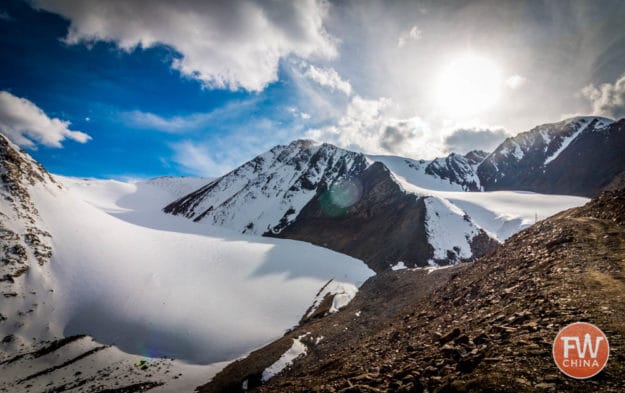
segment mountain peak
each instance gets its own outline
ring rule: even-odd
[[[593,121],[596,121],[601,124],[606,125],[613,123],[615,120],[610,118],[599,116],[585,115],[587,116],[576,116],[564,119],[561,123],[569,124],[574,122],[585,123],[589,123]],[[558,123],[553,123],[556,124]]]
[[[43,166],[36,161],[27,153],[18,146],[11,142],[7,137],[0,133],[0,169],[2,173],[2,181],[9,190],[16,192],[18,185],[33,185],[39,182],[46,182],[57,183]]]
[[[310,139],[296,139],[292,141],[291,141],[288,146],[290,147],[305,148],[309,148],[322,145],[323,143]]]

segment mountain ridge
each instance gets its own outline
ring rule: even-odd
[[[571,162],[579,163],[580,157],[571,157],[569,150],[578,148],[578,140],[591,139],[583,144],[591,145],[606,135],[613,136],[606,144],[614,151],[614,146],[625,146],[625,140],[614,143],[613,139],[625,138],[625,133],[617,126],[621,123],[604,118],[587,116],[568,119],[557,123],[545,124],[507,139],[492,152],[471,151],[465,155],[452,154],[431,161],[410,159],[401,157],[368,155],[343,149],[330,144],[300,139],[285,145],[278,145],[203,187],[163,207],[166,213],[184,216],[195,221],[218,225],[244,233],[303,240],[363,259],[378,272],[402,262],[410,266],[425,266],[429,264],[446,264],[472,260],[486,253],[501,239],[493,233],[508,233],[485,227],[440,191],[534,191],[537,187],[546,194],[565,189],[576,195],[591,195],[610,181],[621,170],[608,168],[603,171],[585,169],[583,179],[569,169]],[[366,220],[361,218],[374,211],[380,216],[396,217],[403,216],[395,210],[402,204],[386,204],[384,213],[375,209],[380,199],[399,201],[403,198],[395,193],[409,194],[429,202],[412,208],[410,214],[420,223],[402,233],[402,225],[382,231],[375,230],[384,220]],[[441,217],[463,217],[452,225],[438,225]],[[619,157],[613,162],[625,172],[625,160]],[[385,167],[373,176],[371,168],[376,165]],[[440,242],[441,238],[454,238],[453,242]],[[592,155],[594,149],[585,149],[584,154]],[[444,235],[435,235],[437,227]],[[376,188],[374,182],[387,186]],[[576,181],[584,186],[575,188]]]

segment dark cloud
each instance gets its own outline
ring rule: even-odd
[[[461,154],[465,154],[472,150],[481,150],[489,152],[493,151],[503,140],[509,136],[504,129],[486,129],[473,128],[469,129],[458,129],[445,138],[444,142],[447,153],[453,152]]]
[[[389,152],[394,153],[400,152],[403,145],[408,141],[420,136],[421,133],[406,122],[399,122],[392,126],[386,126],[380,138],[380,146]]]
[[[625,73],[614,84],[606,83],[598,86],[592,85],[587,86],[582,90],[582,94],[590,103],[592,108],[593,114],[605,116],[619,119],[625,117]]]

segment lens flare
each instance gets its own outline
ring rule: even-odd
[[[337,181],[326,191],[321,195],[320,200],[321,208],[325,214],[334,217],[344,215],[350,207],[357,203],[361,199],[363,190],[361,182],[358,179],[353,178]]]

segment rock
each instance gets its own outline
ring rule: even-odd
[[[536,384],[534,387],[536,391],[551,392],[555,392],[556,390],[556,385],[553,383],[538,383],[540,384]]]
[[[2,343],[5,344],[11,343],[14,339],[15,338],[14,335],[7,335],[2,339]]]
[[[468,336],[464,334],[461,334],[461,335],[455,338],[454,341],[456,344],[460,345],[464,345],[469,344],[469,340],[470,341]]]
[[[480,345],[490,341],[489,337],[486,333],[482,332],[476,336],[473,340],[473,341],[476,345]]]
[[[443,336],[439,339],[439,343],[442,345],[454,339],[460,335],[462,331],[458,328],[454,328],[454,329]]]
[[[460,357],[461,356],[461,352],[459,349],[452,345],[448,343],[449,344],[445,344],[441,349],[441,352],[448,358],[449,358],[453,359],[457,361]]]
[[[543,377],[544,381],[549,382],[555,382],[560,380],[561,379],[560,375],[556,374],[548,374]]]
[[[471,372],[474,368],[475,369],[484,358],[484,354],[479,352],[474,354],[472,353],[462,357],[458,362],[457,366],[457,370],[463,373]]]
[[[531,332],[534,332],[538,330],[538,323],[535,321],[529,321],[522,325],[522,328],[527,330]]]
[[[422,393],[424,392],[424,388],[422,384],[418,381],[416,382],[411,382],[407,384],[401,386],[397,391],[399,393]]]

